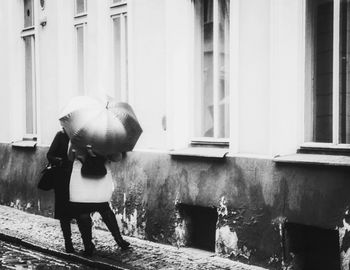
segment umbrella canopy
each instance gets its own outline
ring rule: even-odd
[[[134,147],[142,132],[142,128],[138,122],[135,114],[130,105],[126,103],[120,103],[110,102],[106,105],[90,97],[84,96],[80,96],[72,99],[67,105],[62,112],[59,119],[61,124],[66,131],[72,142],[76,147],[84,148],[88,145],[91,145],[93,150],[97,153],[103,155],[112,155],[121,152],[131,151]]]
[[[122,140],[123,148],[127,151],[131,151],[136,144],[143,130],[142,129],[132,108],[128,103],[122,102],[117,103],[113,102],[109,102],[107,106],[108,111],[112,112],[112,113],[122,124],[125,130],[124,136]]]

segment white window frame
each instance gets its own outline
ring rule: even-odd
[[[40,113],[40,87],[39,80],[40,76],[39,62],[39,43],[37,42],[38,38],[38,16],[35,15],[38,14],[38,0],[33,0],[33,25],[26,27],[23,26],[20,36],[23,40],[23,50],[25,51],[25,44],[24,38],[32,38],[32,46],[31,50],[32,58],[32,102],[33,110],[32,114],[33,128],[33,132],[29,133],[27,131],[27,112],[26,107],[24,111],[25,116],[24,121],[24,130],[25,132],[24,137],[29,137],[39,139],[37,134],[40,134],[40,122],[38,121]],[[27,99],[27,92],[25,79],[26,71],[24,70],[24,100],[26,105]],[[24,69],[26,64],[24,59],[23,64]],[[22,9],[24,12],[24,3]],[[23,56],[26,57],[25,52],[24,52]]]
[[[341,0],[333,0],[333,55],[333,64],[332,87],[332,143],[314,142],[306,141],[306,137],[309,136],[310,130],[310,126],[309,128],[305,127],[304,139],[304,143],[301,144],[301,147],[310,148],[319,148],[346,149],[350,149],[350,144],[345,144],[339,143],[339,101],[339,84],[340,86],[339,78],[340,72],[339,68],[340,48],[340,6]],[[306,104],[305,113],[313,113],[310,109],[312,106],[313,99],[312,101],[310,97],[310,93],[312,96],[313,87],[306,86]],[[306,126],[312,121],[305,121]],[[310,68],[309,66],[305,71],[308,72]],[[314,59],[312,57],[311,62],[314,63]],[[305,35],[305,43],[307,39]],[[305,6],[308,1],[305,1]],[[306,48],[307,44],[303,47]],[[303,9],[306,10],[306,7]],[[305,19],[308,21],[308,18]],[[307,25],[304,26],[308,27]]]
[[[130,51],[127,47],[129,43],[127,39],[129,36],[127,27],[129,23],[128,18],[127,8],[126,1],[122,1],[122,3],[118,3],[111,6],[111,11],[110,15],[111,19],[111,26],[112,48],[112,57],[113,61],[112,66],[112,78],[113,94],[116,95],[116,88],[117,90],[116,80],[114,79],[114,75],[117,71],[117,65],[115,61],[115,43],[114,30],[115,32],[114,25],[114,20],[119,17],[120,20],[120,43],[121,41],[120,48],[121,52],[120,53],[121,60],[120,67],[121,67],[120,74],[120,91],[121,101],[125,102],[129,102],[129,65],[127,64],[129,57],[128,52]]]
[[[86,85],[87,81],[87,62],[86,64],[87,59],[86,54],[87,56],[87,42],[86,44],[87,36],[87,17],[88,13],[87,0],[84,0],[84,11],[80,13],[77,13],[77,0],[74,0],[74,27],[75,47],[75,51],[76,53],[75,58],[76,90],[77,88],[79,94],[84,95],[87,93],[87,89]],[[82,66],[83,71],[82,74],[83,78],[82,80],[83,88],[81,91],[79,88],[79,69],[78,52],[79,48],[78,39],[78,28],[83,28],[83,68]]]
[[[31,71],[32,69],[31,75],[31,79],[32,83],[31,87],[32,95],[31,93],[32,115],[31,117],[32,121],[33,130],[32,132],[28,132],[27,127],[27,108],[25,105],[25,116],[26,114],[25,123],[25,133],[28,134],[37,134],[37,101],[36,80],[36,65],[35,61],[36,55],[35,49],[36,45],[35,34],[28,34],[26,35],[22,35],[23,41],[28,38],[32,40],[31,53]],[[25,80],[25,103],[27,106],[27,85]],[[27,73],[26,69],[24,74],[26,79]],[[26,63],[24,63],[24,67],[26,68]],[[26,59],[26,52],[24,55]]]
[[[76,82],[78,93],[82,95],[85,95],[87,91],[86,90],[86,66],[87,68],[86,61],[86,40],[87,26],[87,22],[81,22],[74,25],[75,31],[75,35],[76,55]],[[83,88],[81,91],[79,88],[79,69],[78,52],[79,48],[78,39],[78,31],[79,27],[83,29],[83,63],[82,70],[83,68],[82,74],[83,78],[82,79]]]
[[[199,144],[225,146],[229,146],[230,142],[232,128],[230,128],[230,134],[228,138],[218,138],[219,120],[219,87],[220,79],[219,81],[220,74],[218,66],[219,64],[219,19],[218,2],[219,0],[213,0],[213,137],[197,137],[192,135],[195,134],[195,128],[192,128],[191,134],[192,132],[191,144],[195,145]],[[196,37],[195,38],[194,55],[197,55],[194,59],[195,63],[194,67],[195,69],[195,77],[194,81],[195,87],[194,104],[197,104],[198,96],[202,94],[202,82],[201,71],[202,73],[201,61],[198,56],[198,49],[201,41],[198,36],[202,29],[202,24],[197,22],[200,12],[195,4],[195,33]],[[232,88],[230,85],[229,90],[230,94],[228,97],[230,108],[229,116],[230,126],[232,125],[231,116],[232,108],[231,100]],[[228,50],[229,48],[230,55],[228,59],[229,63],[231,67],[231,57],[232,53],[231,48],[231,43],[232,39],[230,30],[229,45]],[[195,121],[200,118],[197,115],[201,113],[198,110],[198,106],[195,105],[193,115]],[[231,82],[231,71],[228,69],[228,78]],[[231,12],[231,7],[234,1],[231,0],[228,12]],[[231,15],[230,13],[230,28],[231,30]]]

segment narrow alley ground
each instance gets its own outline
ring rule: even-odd
[[[96,269],[199,269],[208,270],[221,269],[244,270],[264,270],[263,268],[247,265],[224,258],[218,256],[213,253],[189,248],[177,248],[169,245],[165,245],[130,237],[125,237],[130,242],[133,248],[127,251],[122,251],[116,246],[112,237],[109,232],[102,230],[94,229],[93,234],[97,250],[95,254],[92,258],[85,258],[81,253],[83,248],[79,233],[76,225],[73,225],[73,242],[78,253],[73,255],[64,253],[63,240],[58,221],[51,218],[31,214],[6,206],[0,206],[0,239],[14,242],[39,251],[78,263],[82,263]]]

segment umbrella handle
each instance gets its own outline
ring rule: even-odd
[[[92,157],[96,157],[96,154],[93,152],[92,147],[91,145],[86,145],[87,150],[88,154]]]

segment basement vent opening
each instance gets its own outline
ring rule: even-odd
[[[176,205],[179,212],[180,217],[185,225],[186,236],[185,242],[186,246],[204,250],[209,251],[215,252],[215,241],[216,225],[218,217],[217,209],[213,207],[207,207],[188,205],[180,203]]]
[[[286,237],[285,253],[287,261],[293,265],[293,269],[308,270],[340,270],[339,232],[335,230],[321,228],[292,223],[286,223],[285,227]]]

